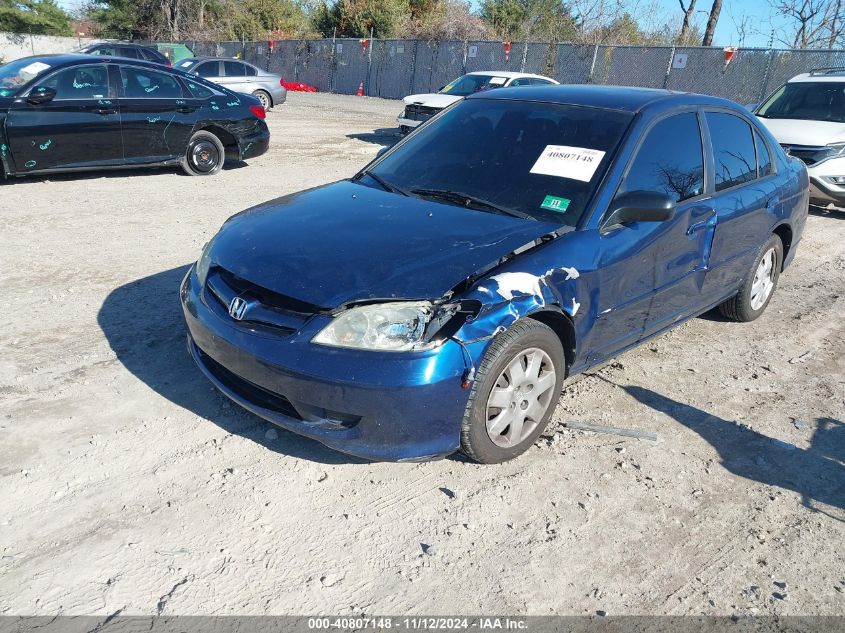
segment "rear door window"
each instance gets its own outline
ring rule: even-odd
[[[671,116],[662,120],[653,126],[640,146],[619,190],[618,194],[636,191],[657,192],[669,195],[676,203],[702,194],[704,189],[704,169],[703,150],[698,119],[695,113],[691,112]]]
[[[215,94],[212,90],[194,81],[188,80],[186,79],[185,81],[191,94],[194,98],[203,99],[209,98]]]
[[[137,59],[140,57],[138,53],[137,49],[129,47],[120,47],[118,51],[119,56],[132,59]]]
[[[757,178],[757,166],[755,146],[750,125],[741,118],[731,114],[719,112],[706,112],[706,118],[713,148],[715,187],[717,192],[752,181]]]
[[[248,64],[244,64],[245,70],[247,76],[256,76],[257,72],[256,68]]]
[[[246,70],[244,64],[239,62],[226,61],[223,63],[224,69],[224,75],[227,77],[242,77],[246,75]]]
[[[183,96],[181,87],[175,78],[167,74],[147,69],[127,66],[121,66],[120,71],[124,96],[128,98],[148,98],[155,99],[178,98]]]

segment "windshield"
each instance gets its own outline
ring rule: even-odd
[[[575,226],[579,221],[600,180],[631,118],[631,114],[586,107],[497,99],[469,99],[447,110],[386,155],[370,170],[378,179],[371,185],[489,212],[509,212],[514,215]]]
[[[507,83],[507,78],[502,76],[469,74],[458,78],[443,88],[439,93],[457,96],[467,96],[476,92],[503,86]]]
[[[798,82],[786,84],[776,91],[757,111],[757,116],[776,119],[798,119],[836,122],[841,123],[845,122],[845,82]]]
[[[30,58],[13,61],[0,67],[0,97],[10,96],[16,92],[23,86],[39,75],[50,69],[49,64]]]

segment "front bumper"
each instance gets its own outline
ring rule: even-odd
[[[316,440],[336,450],[371,460],[416,461],[446,456],[459,448],[461,422],[470,392],[460,387],[464,368],[462,349],[451,340],[434,351],[411,353],[386,353],[339,349],[311,344],[311,339],[329,320],[316,314],[297,332],[286,337],[253,330],[225,319],[206,305],[193,266],[182,282],[180,296],[189,333],[188,349],[199,367],[214,385],[236,403],[269,421],[291,431]]]
[[[808,172],[810,179],[810,193],[811,203],[826,206],[830,204],[845,209],[845,186],[834,184],[824,179],[834,176],[845,176],[845,158],[836,158],[808,166]]]

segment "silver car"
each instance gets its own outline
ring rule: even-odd
[[[287,90],[283,85],[281,76],[263,70],[251,64],[232,58],[194,57],[183,59],[174,66],[183,71],[200,76],[236,92],[251,94],[259,99],[267,110],[286,101]]]

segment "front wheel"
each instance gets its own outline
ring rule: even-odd
[[[215,174],[220,171],[225,161],[225,148],[216,135],[206,131],[199,131],[192,136],[188,144],[185,156],[182,161],[183,170],[189,175],[196,176],[207,176]]]
[[[777,286],[783,260],[783,245],[778,235],[772,235],[760,249],[737,294],[719,306],[720,312],[729,319],[741,322],[750,322],[759,317],[765,310]]]
[[[261,103],[265,111],[269,111],[272,107],[272,101],[270,95],[266,92],[262,90],[257,90],[252,93]]]
[[[566,370],[565,356],[559,337],[547,326],[530,318],[516,323],[494,340],[479,366],[462,424],[461,435],[461,449],[467,456],[481,463],[498,463],[514,458],[527,450],[544,430],[557,404]]]

